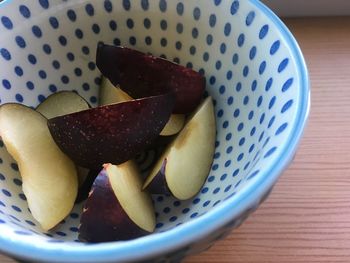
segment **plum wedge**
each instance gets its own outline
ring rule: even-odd
[[[173,93],[176,99],[175,105],[173,113],[187,114],[193,111],[198,105],[202,98],[205,86],[205,78],[201,75],[193,70],[171,62],[161,58],[145,54],[141,52],[124,47],[99,44],[97,49],[96,60],[97,66],[105,77],[107,77],[115,86],[119,85],[127,94],[134,98],[139,98],[156,95],[164,94],[169,92]]]
[[[216,129],[213,105],[211,97],[208,97],[199,107],[176,138],[166,149],[155,165],[145,182],[143,188],[148,190],[154,194],[170,194],[181,200],[185,200],[193,197],[200,189],[203,185],[209,173],[213,158],[215,146]]]
[[[47,119],[39,113],[28,107],[18,104],[5,104],[0,107],[0,133],[3,141],[8,151],[17,162],[23,183],[23,191],[27,199],[29,207],[33,216],[40,224],[44,230],[49,230],[55,226],[68,215],[72,208],[77,194],[78,184],[76,168],[72,161],[59,149],[52,138],[47,125]]]
[[[174,104],[174,98],[169,94],[156,96],[94,108],[54,118],[48,120],[48,126],[53,138],[62,151],[68,155],[75,163],[83,167],[93,169],[99,169],[103,163],[107,163],[120,164],[132,158],[154,142],[170,117]]]
[[[107,78],[103,77],[100,89],[100,105],[105,105],[133,100],[133,98],[123,91],[119,87],[115,87]],[[181,114],[172,114],[169,119],[169,120],[159,135],[164,136],[169,136],[177,134],[183,127],[185,122],[185,115]]]
[[[142,190],[142,184],[137,167],[131,160],[127,162],[119,165],[105,164],[104,169],[100,172],[95,181],[84,208],[79,229],[79,239],[83,241],[92,242],[103,242],[133,239],[153,232],[155,227],[155,213],[150,195]]]

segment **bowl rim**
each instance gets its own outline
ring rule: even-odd
[[[273,161],[269,169],[265,170],[254,180],[232,198],[221,203],[214,208],[203,215],[173,229],[129,241],[104,243],[91,245],[79,246],[70,246],[65,243],[57,243],[55,248],[51,247],[40,247],[34,243],[25,242],[20,240],[10,238],[0,235],[0,251],[13,257],[36,261],[63,262],[94,262],[98,261],[109,262],[146,259],[172,251],[184,246],[184,244],[190,244],[202,238],[226,224],[231,220],[256,203],[258,198],[267,192],[274,184],[285,168],[289,165],[293,158],[304,132],[310,109],[310,86],[309,75],[305,61],[300,48],[293,35],[281,20],[266,6],[258,0],[250,0],[248,1],[267,16],[290,48],[297,66],[297,71],[300,78],[299,86],[300,90],[300,98],[296,120],[292,129],[288,142],[281,151],[281,155]],[[0,8],[7,4],[14,0],[5,0],[0,4]]]

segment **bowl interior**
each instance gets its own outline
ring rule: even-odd
[[[99,41],[127,46],[160,56],[195,69],[205,75],[207,80],[207,93],[214,98],[217,121],[217,137],[214,161],[208,178],[200,193],[190,201],[178,201],[170,197],[154,196],[157,215],[157,232],[165,231],[197,218],[237,195],[277,160],[289,140],[298,115],[301,92],[299,85],[301,81],[296,61],[284,37],[269,18],[249,1],[152,1],[129,1],[125,0],[101,1],[8,1],[0,6],[0,103],[18,102],[34,107],[52,93],[62,90],[75,90],[93,105],[97,105],[100,74],[94,62],[96,46]],[[36,239],[36,244],[64,242],[80,246],[77,237],[81,205],[76,205],[70,215],[51,232],[43,232],[31,215],[21,188],[21,178],[16,164],[1,143],[0,157],[0,233],[30,242]],[[148,152],[137,158],[144,171],[150,166],[157,152]]]

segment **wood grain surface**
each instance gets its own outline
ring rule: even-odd
[[[286,19],[286,23],[297,39],[305,56],[309,69],[312,86],[312,106],[308,126],[303,140],[293,163],[280,179],[270,197],[239,229],[234,231],[225,239],[215,244],[209,251],[186,259],[184,263],[209,262],[258,263],[339,262],[350,263],[350,17],[328,18]],[[0,262],[13,263],[11,259],[0,255]]]

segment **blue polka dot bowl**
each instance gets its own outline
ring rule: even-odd
[[[214,160],[208,179],[198,195],[187,201],[178,201],[170,197],[154,196],[157,218],[156,233],[135,240],[97,244],[85,244],[76,240],[82,205],[76,205],[68,217],[51,232],[43,232],[31,215],[21,188],[21,180],[16,163],[8,154],[2,143],[0,149],[0,251],[23,260],[51,262],[122,262],[129,261],[156,262],[176,262],[189,255],[203,251],[242,223],[259,205],[267,196],[280,175],[292,159],[302,134],[309,109],[309,86],[307,69],[298,45],[289,31],[273,13],[257,0],[213,0],[201,1],[159,0],[107,0],[95,1],[33,0],[29,1],[7,0],[0,3],[0,103],[17,102],[34,107],[51,94],[61,90],[75,90],[89,101],[92,106],[97,106],[100,74],[95,64],[95,50],[99,41],[117,45],[123,45],[160,56],[194,69],[205,75],[207,81],[206,90],[214,99],[217,122],[217,136]],[[148,153],[138,159],[146,168],[155,153]]]

